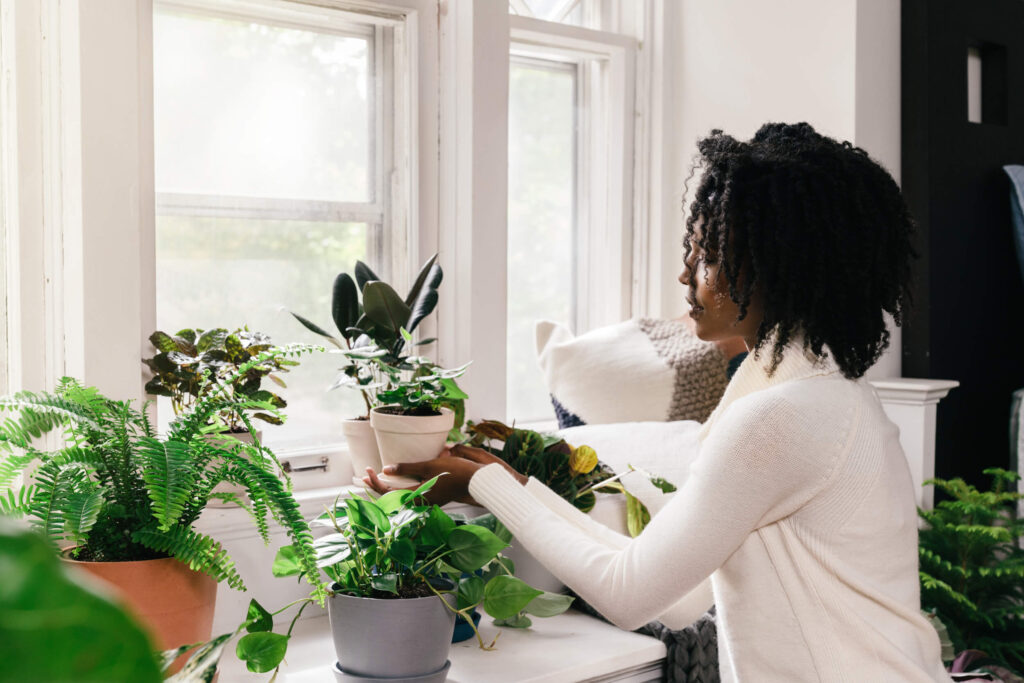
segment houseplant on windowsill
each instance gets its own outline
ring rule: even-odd
[[[457,613],[467,618],[478,605],[501,624],[528,627],[530,619],[521,617],[523,612],[543,617],[557,615],[571,606],[571,597],[536,590],[511,575],[509,563],[498,554],[506,543],[483,526],[459,525],[437,506],[426,504],[421,496],[435,484],[436,477],[414,490],[395,490],[375,500],[354,495],[313,520],[311,525],[328,527],[334,532],[315,541],[317,563],[330,582],[329,613],[339,665],[336,674],[374,678],[443,681],[447,674],[447,657]],[[293,562],[294,550],[288,546],[280,550],[274,572],[279,576],[298,575],[304,570]],[[239,655],[245,659],[246,638],[239,642]],[[477,629],[473,626],[481,647],[490,650]]]
[[[116,585],[129,605],[153,631],[156,641],[165,649],[209,639],[217,581],[225,581],[233,588],[244,590],[244,582],[218,541],[195,530],[195,522],[212,499],[230,500],[248,509],[263,540],[269,542],[268,517],[277,521],[292,539],[300,563],[312,572],[315,566],[311,534],[283,480],[277,476],[276,457],[259,443],[230,445],[207,438],[211,420],[218,412],[229,411],[242,415],[255,409],[282,420],[276,406],[229,392],[224,385],[203,395],[172,423],[166,436],[158,436],[144,410],[107,397],[66,377],[52,394],[20,393],[0,399],[0,410],[18,414],[0,425],[0,512],[28,516],[64,554],[68,561]],[[236,370],[240,376],[276,357],[293,357],[309,349],[300,345],[266,350]],[[66,443],[52,452],[35,447],[34,439],[57,428],[63,429]],[[27,467],[34,464],[33,484],[17,491],[11,487],[16,477]],[[215,493],[214,488],[223,481],[241,486],[251,503],[231,493]],[[311,572],[315,595],[323,591]]]
[[[343,425],[357,481],[368,466],[379,471],[381,461],[376,439],[369,422],[371,410],[382,404],[377,395],[379,390],[386,387],[390,376],[383,367],[400,367],[405,359],[404,352],[412,345],[411,333],[436,307],[438,299],[437,290],[444,276],[436,254],[423,265],[407,295],[403,299],[391,286],[384,282],[362,261],[356,261],[354,276],[341,272],[333,283],[331,314],[340,339],[305,317],[293,312],[293,316],[306,328],[330,341],[347,361],[328,390],[345,387],[359,391],[367,408],[364,415],[344,420]],[[433,338],[419,341],[417,346],[433,343]]]
[[[175,416],[181,416],[208,393],[219,392],[283,409],[288,404],[281,396],[262,387],[263,379],[269,379],[282,388],[286,386],[280,375],[298,364],[297,360],[281,354],[266,355],[264,362],[253,364],[252,360],[274,348],[269,335],[243,327],[230,332],[227,328],[202,329],[183,329],[172,335],[157,330],[148,338],[159,353],[142,361],[154,374],[144,386],[149,395],[169,397]],[[274,425],[282,424],[282,419],[278,414],[257,408],[238,409],[227,407],[218,410],[210,419],[209,439],[220,441],[224,447],[233,448],[236,441],[246,444],[261,443],[263,434],[256,421]],[[243,495],[239,487],[224,483],[215,492]],[[268,450],[280,476],[284,474],[274,454]],[[312,351],[316,347],[293,347],[304,352]],[[213,501],[214,508],[233,504]],[[243,365],[247,365],[245,372],[238,372]]]

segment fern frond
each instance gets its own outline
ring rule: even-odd
[[[155,518],[161,531],[167,531],[179,521],[195,484],[195,477],[190,460],[190,444],[169,440],[164,442],[148,437],[140,440],[138,444],[138,455],[143,462],[142,475],[147,486]]]
[[[25,468],[35,460],[38,454],[34,449],[21,454],[11,454],[2,461],[0,461],[0,489],[3,489],[10,485],[13,480],[24,471]]]
[[[15,517],[21,517],[29,512],[33,504],[34,486],[26,486],[17,490],[11,489],[7,490],[6,495],[0,494],[0,514]]]
[[[134,532],[132,536],[133,540],[153,550],[170,555],[189,565],[191,569],[207,574],[219,582],[224,581],[231,587],[242,591],[247,590],[232,561],[222,546],[215,540],[188,527],[175,525],[166,532],[153,527]]]
[[[29,512],[36,517],[36,523],[52,542],[57,544],[65,538],[65,526],[68,498],[74,491],[88,485],[88,471],[79,464],[55,465],[46,462],[36,473],[35,495],[33,499],[33,504]]]
[[[98,519],[103,506],[104,499],[98,486],[91,489],[82,489],[68,495],[64,517],[64,525],[66,537],[76,545],[85,544],[88,534]]]

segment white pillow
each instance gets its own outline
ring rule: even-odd
[[[682,321],[635,319],[594,330],[576,337],[563,325],[547,320],[536,324],[536,343],[538,360],[562,427],[623,422],[689,420],[705,421],[718,402],[727,384],[728,361],[717,347],[696,337]]]

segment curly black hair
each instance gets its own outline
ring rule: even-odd
[[[788,124],[770,123],[761,127],[750,141],[739,141],[716,130],[698,142],[699,153],[693,172],[704,170],[690,208],[683,244],[687,258],[696,240],[710,263],[720,263],[732,298],[744,319],[755,292],[763,306],[764,317],[757,330],[755,354],[771,344],[771,374],[780,363],[784,346],[801,335],[806,349],[823,358],[826,346],[846,378],[859,378],[875,363],[891,339],[882,311],[890,313],[898,326],[909,303],[914,226],[897,184],[890,175],[861,148],[819,134],[807,123]],[[696,225],[701,227],[700,238],[694,239]]]

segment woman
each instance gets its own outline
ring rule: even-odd
[[[750,141],[742,142],[716,131],[698,144],[703,172],[686,226],[682,275],[698,336],[709,341],[740,335],[750,351],[702,431],[703,445],[684,486],[635,540],[612,535],[539,484],[491,461],[483,452],[459,447],[429,463],[399,466],[394,473],[424,478],[446,471],[436,488],[437,501],[472,498],[490,509],[537,559],[611,620],[627,629],[657,618],[671,625],[674,611],[685,612],[686,597],[710,575],[719,621],[720,663],[724,681],[948,681],[941,664],[937,634],[920,613],[917,561],[917,519],[910,473],[893,426],[867,383],[858,381],[889,343],[884,312],[899,324],[908,298],[912,224],[895,181],[860,149],[823,136],[803,124],[765,124]],[[387,490],[371,472],[367,481],[379,491]]]

